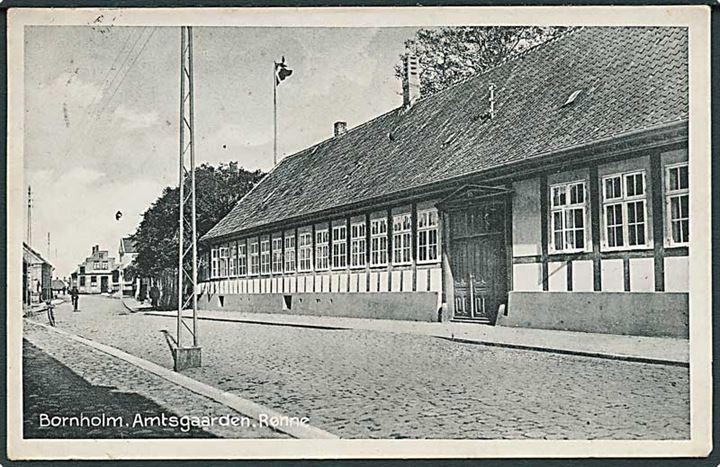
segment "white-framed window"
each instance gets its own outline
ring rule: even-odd
[[[645,174],[642,170],[627,173],[605,176],[602,180],[604,231],[604,244],[607,249],[628,249],[645,247],[648,243],[647,232],[646,185]]]
[[[270,238],[266,237],[261,239],[260,244],[260,273],[263,275],[270,274]]]
[[[585,220],[586,206],[585,181],[576,181],[574,182],[554,185],[550,187],[550,212],[551,244],[554,252],[564,252],[583,251],[586,246],[586,224]]]
[[[237,251],[238,252],[237,259],[237,273],[239,276],[243,276],[247,275],[247,247],[246,240],[241,240],[243,241],[238,242]]]
[[[347,230],[346,225],[332,226],[332,268],[336,269],[345,268],[347,265]]]
[[[324,229],[322,230],[316,230],[315,235],[315,270],[321,270],[328,269],[329,265],[329,229]]]
[[[295,264],[295,235],[293,234],[291,235],[286,235],[284,239],[285,250],[284,255],[284,272],[294,272],[296,267]]]
[[[102,264],[102,269],[104,270],[108,270],[109,268],[109,263],[107,261],[103,261]]]
[[[418,263],[434,262],[439,259],[439,222],[437,210],[430,210],[418,211],[417,226],[418,243],[417,246],[417,259]]]
[[[386,218],[371,219],[371,233],[370,264],[373,266],[380,266],[387,265],[388,259],[388,226]]]
[[[230,244],[229,261],[229,276],[234,277],[237,273],[236,267],[237,259],[237,244],[238,243],[234,242]]]
[[[685,245],[689,244],[689,179],[688,166],[687,162],[666,166],[666,180],[667,232],[668,244],[672,246]]]
[[[98,270],[100,269],[100,262],[98,261],[94,261],[93,264],[93,269]]]
[[[351,267],[364,267],[366,263],[366,225],[364,221],[362,222],[351,224]]]
[[[298,252],[299,270],[302,272],[312,271],[312,233],[308,232],[298,234]]]
[[[411,213],[403,213],[405,214],[393,215],[393,228],[392,232],[393,236],[393,264],[409,264],[411,261],[411,248],[412,228]]]
[[[283,241],[282,237],[272,237],[272,273],[281,273],[283,269]]]
[[[215,246],[211,248],[211,278],[219,278],[219,247]]]
[[[259,271],[259,246],[258,239],[256,238],[250,241],[250,275],[253,276],[258,275]]]
[[[225,244],[220,246],[219,253],[219,277],[226,277],[228,269],[228,248],[227,244]]]

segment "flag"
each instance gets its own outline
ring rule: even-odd
[[[279,85],[281,81],[282,81],[291,75],[293,71],[286,67],[284,55],[280,63],[275,62],[275,81],[276,85]]]

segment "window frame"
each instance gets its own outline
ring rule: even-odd
[[[250,258],[248,271],[250,276],[254,277],[260,274],[259,240],[260,239],[256,237],[250,240],[249,253],[249,258]]]
[[[431,264],[439,262],[441,257],[441,242],[440,235],[441,231],[440,226],[440,215],[437,209],[433,208],[418,210],[417,215],[417,224],[416,229],[417,235],[416,264]],[[435,259],[429,259],[432,244],[430,241],[430,234],[434,231],[435,233]],[[421,233],[427,233],[428,240],[427,245],[423,246],[420,241],[421,237]],[[421,222],[422,218],[426,213],[428,222],[426,226],[421,226]],[[426,259],[421,259],[421,251],[426,249]],[[430,221],[434,213],[435,223],[431,225]]]
[[[283,247],[284,241],[282,235],[273,235],[271,238],[271,274],[282,274],[284,265]],[[279,245],[279,248],[276,247]]]
[[[237,241],[237,259],[236,270],[239,277],[247,276],[248,271],[247,240]]]
[[[330,255],[330,232],[329,228],[315,229],[315,240],[314,271],[325,271],[330,269],[330,264],[331,260]],[[319,241],[320,237],[323,241]],[[324,264],[320,262],[324,260]],[[322,237],[326,237],[323,240]],[[321,252],[324,254],[319,254]]]
[[[284,253],[283,268],[284,273],[292,273],[296,272],[297,267],[295,255],[296,247],[297,247],[296,242],[295,234],[294,233],[283,236]]]
[[[298,232],[297,249],[298,247],[298,262],[297,266],[298,272],[312,272],[314,267],[313,234],[311,230],[302,232]],[[304,265],[308,265],[307,269]],[[304,256],[307,252],[307,257]]]
[[[260,245],[259,249],[260,255],[260,276],[271,275],[271,241],[269,236],[265,236],[260,238]]]
[[[682,247],[689,246],[690,242],[690,191],[689,187],[690,183],[689,161],[682,161],[665,165],[664,170],[665,184],[664,182],[665,212],[665,246],[670,247]],[[688,213],[687,211],[688,234],[688,241],[675,241],[673,237],[672,198],[680,198],[687,197]],[[671,189],[670,184],[670,171],[674,169],[680,169],[684,167],[687,169],[687,173],[688,183],[686,188]],[[678,222],[682,222],[685,218],[681,217]]]
[[[550,254],[565,254],[580,253],[589,251],[589,242],[587,217],[589,208],[588,203],[589,196],[588,183],[587,179],[576,179],[568,181],[550,184],[548,190],[548,248]],[[574,239],[576,237],[577,227],[567,228],[566,223],[566,216],[568,212],[573,212],[579,209],[581,210],[583,223],[582,229],[583,235],[583,244],[581,247],[565,248],[567,240],[567,233],[572,230]],[[562,233],[563,243],[562,248],[557,248],[555,241],[555,213],[560,213],[563,224],[561,231]],[[583,200],[582,203],[571,203],[571,187],[582,185]],[[556,206],[554,204],[554,189],[564,187],[565,191],[565,204]]]
[[[365,220],[358,222],[351,222],[350,229],[350,262],[349,264],[351,269],[364,269],[367,264],[367,226]],[[354,230],[357,230],[358,235],[354,235]],[[356,258],[359,260],[356,265],[354,261]],[[360,247],[362,244],[362,250]]]
[[[219,273],[218,277],[223,278],[228,277],[228,261],[229,249],[228,244],[223,244],[219,246],[219,253],[218,257],[219,261]],[[223,260],[225,264],[223,269]]]
[[[653,242],[650,236],[652,220],[648,207],[648,177],[645,169],[641,168],[620,172],[611,173],[600,176],[601,233],[601,251],[619,251],[646,250],[653,247]],[[628,213],[629,205],[641,203],[643,207],[643,230],[644,244],[629,245],[630,235],[630,225]],[[609,246],[607,207],[621,205],[623,245]],[[643,194],[627,196],[627,179],[641,174],[643,186]],[[606,180],[620,177],[620,196],[607,199]],[[632,225],[638,225],[637,221]]]
[[[370,267],[386,267],[389,263],[389,256],[390,252],[388,251],[389,241],[389,231],[387,217],[380,217],[376,218],[372,218],[370,222]],[[381,232],[379,228],[377,233],[373,233],[375,224],[384,225],[385,231]],[[375,240],[377,240],[377,261],[374,260],[375,256],[375,247],[374,249]],[[380,261],[382,252],[384,255],[384,261]],[[385,240],[384,244],[384,248],[381,248],[383,239]]]
[[[392,264],[399,266],[412,265],[412,213],[406,212],[392,215],[393,228],[392,229]],[[395,229],[399,222],[400,229]],[[400,259],[396,259],[399,253]],[[406,259],[402,256],[407,255]]]
[[[348,256],[347,245],[348,233],[346,224],[338,224],[332,226],[332,247],[330,265],[332,270],[345,270],[348,266]],[[342,232],[342,238],[338,233]],[[336,263],[336,259],[342,263]]]

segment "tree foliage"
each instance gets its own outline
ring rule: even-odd
[[[132,239],[136,242],[138,255],[130,268],[130,273],[141,276],[157,276],[169,269],[177,268],[178,256],[179,214],[179,187],[166,187],[160,197],[144,212],[142,221]],[[218,167],[204,164],[196,168],[196,224],[199,238],[206,233],[224,217],[228,214],[235,205],[264,175],[260,170],[251,172],[239,167],[235,161],[228,164],[221,163]]]
[[[401,64],[408,54],[413,54],[418,58],[421,69],[420,78],[422,96],[433,94],[481,72],[485,71],[534,46],[542,43],[568,30],[566,27],[479,27],[448,27],[421,29],[417,31],[416,37],[405,42],[406,51],[401,56]],[[402,78],[402,65],[397,65],[395,69],[396,77]]]

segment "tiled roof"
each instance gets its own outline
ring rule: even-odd
[[[234,207],[232,211],[204,236],[206,240],[284,220],[483,171],[534,157],[660,125],[688,120],[687,34],[685,28],[593,27],[580,29],[535,48],[512,60],[439,93],[420,100],[409,109],[398,108],[350,130],[343,136],[329,139],[286,158]],[[492,82],[495,90],[495,117],[487,120],[489,87]],[[582,90],[573,104],[562,106],[575,90]]]

